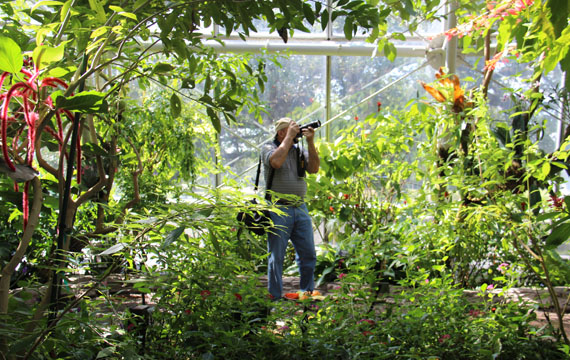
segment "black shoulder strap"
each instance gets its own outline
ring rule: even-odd
[[[267,191],[271,189],[274,173],[275,169],[270,166],[270,170],[269,177],[268,181],[266,185],[266,198],[267,200],[269,197]],[[258,165],[256,177],[254,191],[257,192],[258,188],[260,175],[261,169],[261,156],[260,154]]]

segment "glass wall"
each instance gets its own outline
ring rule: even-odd
[[[424,55],[433,43],[432,39],[442,34],[444,26],[443,22],[430,20],[418,23],[417,32],[412,35],[406,34],[407,40],[394,42],[395,46],[424,48],[421,56],[404,51],[392,62],[380,54],[374,56],[300,55],[295,54],[279,56],[276,62],[269,62],[265,69],[267,80],[262,97],[264,104],[263,122],[258,122],[250,113],[239,114],[237,125],[224,127],[220,135],[221,163],[231,169],[234,178],[250,189],[254,179],[260,146],[274,137],[272,123],[282,117],[289,116],[301,124],[317,120],[327,124],[317,131],[317,136],[333,141],[338,130],[352,124],[356,120],[376,111],[380,103],[383,108],[401,109],[409,100],[420,97],[429,98],[418,81],[430,82],[435,80],[434,74],[443,61],[429,63]],[[497,65],[488,94],[496,122],[510,122],[510,115],[529,107],[528,101],[523,98],[512,98],[504,95],[506,88],[515,89],[522,94],[530,85],[519,80],[530,78],[526,66],[514,63],[503,63]],[[364,40],[365,34],[359,34],[349,43],[344,39],[343,18],[339,16],[328,30],[304,24],[310,32],[306,33],[296,30],[293,35],[287,34],[287,45],[303,44],[314,51],[325,44],[348,44],[343,46],[371,47]],[[546,152],[552,152],[558,147],[560,139],[560,110],[544,107],[531,119],[532,125],[544,125],[544,131],[537,130],[531,135],[540,139],[540,146]],[[456,62],[463,88],[477,88],[481,83],[484,63],[478,58],[459,55]],[[270,44],[284,46],[285,40],[259,22],[254,23],[258,31],[246,43],[230,37],[227,41],[238,47],[242,44],[259,44],[259,53],[270,52]],[[541,89],[553,94],[561,79],[560,71],[554,71],[542,80]],[[406,27],[396,21],[389,23],[389,31],[403,31]],[[446,10],[442,7],[436,11],[440,16]],[[566,184],[566,191],[570,193],[570,185]],[[321,0],[324,7],[327,1]]]

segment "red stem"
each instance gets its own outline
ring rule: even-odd
[[[42,83],[40,87],[46,86],[57,87],[58,84],[66,89],[68,88],[68,84],[62,80],[58,78],[52,77],[47,77],[42,80]]]
[[[20,88],[30,89],[30,85],[24,82],[19,82],[12,86],[7,93],[3,105],[2,110],[0,114],[1,126],[0,133],[1,131],[2,148],[2,152],[6,163],[11,170],[11,171],[15,171],[15,167],[11,160],[9,156],[7,144],[7,128],[8,110],[10,101],[15,91]],[[22,97],[27,100],[25,95],[26,94],[22,93]]]
[[[59,135],[55,130],[48,126],[45,126],[44,129],[46,132],[50,134],[54,138],[58,141],[58,143],[60,146],[60,151],[61,149],[61,144],[62,140]]]
[[[30,78],[33,76],[32,72],[24,68],[23,68],[19,71],[22,73],[26,75]]]
[[[81,160],[82,156],[81,141],[80,143],[81,136],[79,135],[77,138],[77,144],[76,142],[77,150],[77,183],[80,184],[81,182],[82,164]],[[82,134],[81,133],[81,125],[79,122],[78,127],[78,134]],[[79,121],[79,118],[75,119]]]
[[[24,115],[26,122],[28,125],[28,152],[27,161],[28,165],[32,166],[35,152],[36,132],[36,116],[30,116],[29,109],[29,104],[26,97],[24,99]]]
[[[0,76],[0,88],[2,87],[3,83],[5,80],[5,78],[11,73],[5,72]]]
[[[28,222],[29,216],[29,182],[30,181],[26,182],[24,186],[23,197],[23,225],[25,229],[26,227]]]

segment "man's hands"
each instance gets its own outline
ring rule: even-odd
[[[291,120],[287,131],[286,138],[288,138],[292,140],[295,138],[300,131],[299,125],[293,120]]]
[[[314,139],[315,131],[316,130],[311,127],[307,127],[309,128],[305,128],[302,130],[303,136],[305,136],[308,142],[312,142]]]
[[[279,169],[285,161],[290,148],[293,146],[296,137],[300,131],[300,127],[295,121],[291,120],[287,129],[280,130],[277,135],[277,140],[281,143],[269,158],[270,165],[275,169]],[[309,157],[307,169],[308,173],[315,173],[319,171],[320,161],[314,142],[315,129],[309,127],[302,130],[302,131],[307,140]]]
[[[300,131],[301,131],[299,125],[293,120],[292,119],[287,130],[287,133],[285,137],[292,140],[296,138]],[[308,128],[304,128],[302,131],[302,135],[306,137],[308,142],[309,140],[311,143],[314,139],[315,131],[313,128],[309,127]]]

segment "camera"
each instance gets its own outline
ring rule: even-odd
[[[301,126],[299,128],[300,130],[295,139],[299,139],[303,136],[302,131],[304,129],[311,128],[315,129],[321,126],[321,124],[320,120],[318,120]]]

